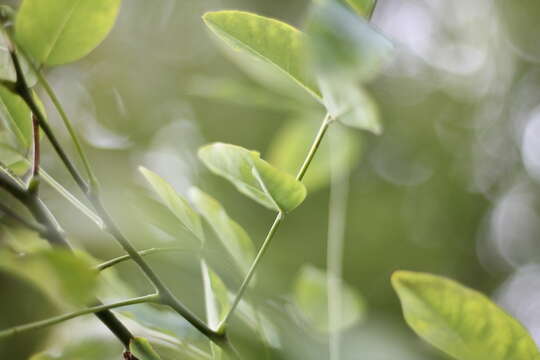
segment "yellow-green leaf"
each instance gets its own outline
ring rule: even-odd
[[[131,340],[130,345],[130,350],[132,354],[136,356],[140,360],[161,360],[160,356],[155,352],[150,343],[147,339],[140,337],[136,337]]]
[[[328,275],[323,271],[311,266],[304,266],[299,273],[296,279],[294,289],[293,296],[296,306],[306,323],[315,329],[321,332],[325,332],[329,331],[328,303]],[[339,323],[335,324],[336,329],[345,329],[350,327],[362,319],[365,311],[365,303],[362,297],[353,289],[347,285],[342,283],[341,287],[342,291],[340,295],[342,303],[339,319]]]
[[[154,190],[165,204],[187,229],[191,232],[202,242],[204,242],[204,236],[199,215],[195,212],[184,198],[178,194],[170,184],[153,172],[141,166],[139,169]]]
[[[86,55],[102,42],[113,27],[122,0],[56,0],[52,1],[36,0],[24,0],[16,18],[15,33],[17,41],[37,62],[49,65],[58,65],[74,61]]]
[[[260,158],[260,154],[235,145],[220,143],[213,143],[199,149],[199,157],[212,172],[229,180],[242,193],[270,209],[287,212],[291,211],[304,201],[306,194],[306,190],[303,184],[290,175],[275,168]]]
[[[87,257],[76,255],[66,250],[53,250],[49,249],[22,256],[12,256],[5,254],[0,257],[0,269],[29,281],[41,289],[55,301],[60,304],[88,305],[88,302],[94,295],[98,285],[97,276],[97,272]]]
[[[392,275],[392,284],[400,299],[406,321],[417,334],[436,347],[456,359],[463,360],[540,360],[540,354],[535,343],[531,338],[526,329],[516,320],[482,294],[447,278],[419,272],[399,271]]]
[[[318,100],[321,98],[313,77],[306,71],[305,60],[306,53],[305,44],[305,36],[301,31],[287,24],[277,20],[242,11],[219,11],[206,13],[203,18],[208,27],[220,38],[233,48],[247,53],[278,68],[286,74]]]
[[[198,211],[205,218],[219,238],[235,262],[242,275],[246,275],[255,256],[255,249],[251,239],[247,233],[238,223],[231,219],[223,207],[217,200],[195,187],[192,187],[189,192],[190,198]]]

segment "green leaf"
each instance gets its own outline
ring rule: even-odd
[[[318,123],[312,120],[313,115],[309,114],[309,119],[300,118],[286,121],[284,126],[277,132],[268,150],[268,159],[270,163],[280,169],[292,174],[298,171],[304,160],[307,152],[319,127]],[[340,126],[333,126],[327,131],[335,132],[340,141],[340,146],[332,149],[338,162],[334,167],[341,176],[348,173],[355,167],[359,160],[361,151],[361,139],[353,130]],[[310,192],[315,191],[328,185],[330,181],[330,147],[324,139],[304,178],[303,182]]]
[[[328,303],[327,299],[328,293],[328,279],[326,273],[312,266],[304,266],[300,271],[296,279],[293,296],[296,305],[306,323],[315,329],[321,332],[329,332],[328,307]],[[342,293],[341,295],[342,303],[340,319],[340,323],[336,325],[337,329],[345,329],[350,327],[362,319],[365,311],[365,303],[363,299],[356,291],[345,284],[342,284]]]
[[[156,353],[147,339],[139,337],[136,337],[131,340],[130,345],[130,350],[132,354],[136,356],[140,360],[162,360],[157,353]]]
[[[350,6],[350,7],[354,9],[357,14],[363,17],[368,18],[370,17],[373,12],[374,8],[376,4],[377,0],[346,0],[346,1]]]
[[[297,29],[277,20],[242,11],[218,11],[206,13],[203,17],[206,24],[217,36],[234,49],[243,51],[264,62],[271,64],[286,74],[318,100],[322,99],[313,78],[306,72],[305,59],[306,54],[305,47],[305,35]]]
[[[246,231],[240,225],[230,218],[221,204],[216,200],[196,187],[192,187],[189,192],[190,198],[193,203],[199,212],[208,222],[234,260],[242,275],[246,275],[255,257],[255,250],[252,241]]]
[[[328,81],[334,81],[336,86],[343,82],[367,81],[373,78],[387,61],[393,52],[393,45],[382,35],[378,32],[365,20],[353,14],[337,2],[325,2],[320,5],[315,6],[310,18],[307,32],[309,36],[309,49],[314,66],[319,76]]]
[[[16,73],[12,59],[8,49],[8,37],[4,30],[0,28],[0,80],[11,82],[16,82]]]
[[[535,343],[522,325],[482,294],[447,278],[429,274],[404,271],[398,271],[392,275],[392,284],[401,301],[405,318],[410,327],[421,337],[454,358],[461,360],[527,360],[540,359],[540,355]]]
[[[30,110],[22,98],[1,85],[0,87],[0,116],[15,136],[18,142],[24,150],[28,149],[32,143],[32,129],[31,112]]]
[[[205,305],[208,325],[211,329],[216,330],[221,321],[222,321],[228,312],[231,305],[228,296],[228,291],[225,285],[218,275],[213,270],[209,268],[205,261],[201,259],[201,269],[203,280],[205,299]]]
[[[25,49],[27,53],[40,63],[48,65],[58,65],[78,60],[90,52],[101,43],[113,27],[122,0],[57,0],[53,1],[33,0],[24,0],[16,17],[15,34],[17,42]]]
[[[356,84],[347,82],[334,83],[321,80],[321,89],[325,95],[323,100],[324,104],[331,116],[343,124],[352,127],[362,130],[366,130],[378,135],[382,133],[382,125],[379,118],[379,113],[378,106],[368,93]]]
[[[0,269],[31,282],[41,289],[54,300],[61,305],[71,304],[78,305],[88,305],[88,301],[92,298],[98,286],[97,275],[98,274],[87,257],[80,255],[76,255],[66,250],[51,250],[49,249],[23,256],[11,256],[4,254],[0,258]]]
[[[267,207],[279,211],[289,212],[302,203],[306,195],[306,190],[303,184],[290,175],[275,168],[260,158],[260,154],[235,145],[220,143],[213,143],[199,149],[199,157],[212,172],[225,178],[235,185],[240,192]]]
[[[245,299],[241,299],[235,313],[242,322],[253,331],[259,334],[264,342],[266,344],[275,348],[280,348],[281,344],[279,331],[272,321],[264,314],[249,303]],[[234,299],[235,295],[229,293],[229,299]]]
[[[184,198],[178,194],[170,184],[153,172],[143,167],[138,168],[161,199],[172,212],[189,231],[194,234],[196,238],[203,242],[204,242],[204,236],[199,215],[195,212]]]

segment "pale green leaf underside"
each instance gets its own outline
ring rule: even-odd
[[[410,327],[425,340],[456,359],[467,360],[539,360],[540,356],[535,343],[522,325],[481,293],[463,286],[452,280],[442,277],[429,274],[404,271],[397,271],[392,277],[392,283],[401,301],[405,318]]]
[[[208,27],[231,47],[248,53],[263,61],[275,66],[289,76],[319,101],[321,97],[313,79],[306,70],[305,57],[305,41],[304,34],[296,28],[277,20],[242,11],[219,11],[206,13],[203,18]]]
[[[251,239],[245,230],[236,222],[230,218],[224,208],[218,201],[199,189],[195,187],[190,189],[189,193],[191,201],[199,212],[208,222],[235,262],[242,275],[246,275],[255,256],[255,250]]]
[[[132,354],[136,356],[140,360],[162,360],[159,356],[153,349],[151,345],[147,339],[139,337],[136,337],[131,340],[130,345],[130,350]]]
[[[238,146],[221,143],[213,143],[199,149],[199,157],[212,172],[225,178],[235,185],[240,192],[272,210],[287,212],[291,211],[304,201],[306,194],[305,186],[290,175],[275,168],[260,158],[259,153]],[[260,179],[254,176],[254,168]]]
[[[210,268],[208,266],[204,260],[201,260],[201,268],[205,298],[205,304],[208,326],[215,331],[219,325],[229,311],[231,305],[228,296],[228,291],[225,285],[219,276]]]
[[[56,0],[52,1],[36,0],[24,0],[16,18],[15,32],[18,43],[38,62],[48,65],[58,65],[74,61],[86,55],[101,43],[113,27],[122,0]]]
[[[323,271],[311,266],[304,266],[298,275],[295,282],[293,296],[296,305],[306,323],[315,329],[321,332],[325,332],[329,331],[328,309],[328,279],[327,274]],[[340,295],[342,303],[339,319],[339,323],[334,325],[339,329],[346,329],[362,319],[365,311],[365,303],[358,293],[345,284],[341,284],[342,292]]]
[[[310,119],[295,119],[287,121],[275,136],[268,150],[268,159],[270,163],[280,169],[292,174],[298,171],[303,162],[309,148],[318,129],[318,124]],[[337,163],[333,166],[340,175],[347,175],[359,161],[361,148],[360,144],[361,140],[354,130],[339,126],[332,126],[328,131],[336,133],[340,140],[340,146],[331,149],[336,155]],[[303,182],[309,191],[312,192],[328,185],[330,180],[330,148],[324,139],[304,178]]]
[[[202,242],[204,242],[204,236],[199,215],[195,212],[184,198],[178,194],[170,184],[153,172],[141,166],[139,169],[159,197],[185,227],[191,232]]]
[[[53,300],[61,305],[72,304],[79,306],[86,305],[88,300],[94,295],[98,285],[97,276],[97,272],[89,260],[85,257],[81,256],[77,256],[72,253],[65,250],[48,250],[39,251],[25,256],[11,256],[7,254],[3,254],[0,258],[0,270],[5,271],[28,281],[40,288]]]

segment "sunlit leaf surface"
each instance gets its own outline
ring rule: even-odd
[[[48,65],[58,65],[74,61],[86,55],[102,42],[113,26],[122,0],[57,0],[53,1],[31,0],[23,0],[16,19],[16,38],[19,44],[25,49],[27,53],[40,63]]]
[[[225,178],[234,184],[239,191],[263,205],[271,209],[288,212],[297,207],[304,199],[306,195],[306,188],[292,176],[273,167],[261,158],[258,152],[248,150],[238,146],[221,143],[214,143],[203,147],[199,151],[199,157],[212,172]]]
[[[298,29],[277,20],[242,11],[218,11],[205,14],[203,18],[208,27],[218,36],[233,48],[249,53],[258,59],[273,65],[288,75],[317,99],[321,99],[313,78],[306,72],[305,59],[305,37]]]
[[[447,278],[429,274],[404,271],[397,271],[392,277],[392,283],[401,301],[405,318],[410,327],[420,336],[433,345],[456,359],[463,360],[511,360],[540,359],[540,354],[535,343],[522,325],[482,294]]]

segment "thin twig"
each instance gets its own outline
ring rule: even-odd
[[[28,331],[40,329],[57,324],[78,317],[89,314],[101,312],[115,308],[150,302],[154,302],[158,298],[157,294],[148,295],[120,301],[114,303],[101,305],[90,307],[62,315],[39,321],[33,322],[28,324],[17,326],[1,331],[0,332],[0,339],[22,333]]]
[[[96,266],[96,268],[99,272],[118,264],[131,259],[130,255],[122,255],[124,256],[117,257],[104,262]],[[169,248],[152,248],[144,250],[138,251],[139,255],[144,256],[157,253],[166,252],[181,252],[188,251],[184,248],[167,247]]]

